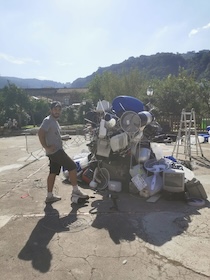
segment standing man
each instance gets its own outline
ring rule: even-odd
[[[61,200],[61,197],[57,196],[53,193],[53,189],[55,181],[56,175],[59,175],[61,167],[65,167],[65,169],[69,171],[69,179],[72,185],[73,189],[72,193],[72,197],[88,199],[89,197],[88,195],[82,192],[79,188],[77,184],[77,167],[75,163],[65,152],[63,148],[61,135],[60,132],[60,127],[58,121],[59,116],[60,118],[62,108],[61,107],[61,103],[57,101],[51,102],[50,111],[50,115],[45,118],[42,123],[39,129],[38,134],[39,139],[41,144],[45,150],[46,154],[49,158],[49,165],[50,169],[49,174],[47,180],[47,192],[46,203],[50,203],[55,202]]]

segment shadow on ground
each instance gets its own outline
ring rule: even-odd
[[[71,212],[67,216],[59,218],[59,212],[53,208],[52,204],[46,204],[46,207],[44,208],[45,216],[39,220],[28,239],[25,245],[22,249],[18,255],[19,259],[27,261],[31,261],[33,268],[41,272],[42,273],[46,273],[50,269],[52,257],[52,253],[47,246],[52,239],[55,233],[70,231],[71,229],[71,225],[77,221],[77,210],[84,205],[73,205]]]
[[[185,202],[164,201],[162,198],[161,202],[155,205],[146,205],[146,203],[141,203],[143,209],[139,211],[133,209],[140,209],[135,207],[135,201],[128,203],[133,204],[133,208],[130,208],[130,211],[125,211],[123,203],[125,201],[114,202],[118,204],[118,207],[113,210],[113,206],[109,203],[107,203],[107,199],[103,198],[102,200],[97,200],[92,203],[90,213],[97,215],[91,226],[100,229],[106,229],[108,232],[110,237],[115,244],[120,244],[121,241],[132,241],[138,238],[156,246],[161,246],[172,239],[173,237],[181,234],[186,231],[190,224],[192,215],[200,215],[199,210],[204,207],[209,208],[210,204],[207,200],[205,206],[201,207],[188,207]]]

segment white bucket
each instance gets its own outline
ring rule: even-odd
[[[143,164],[138,164],[130,168],[129,173],[131,176],[131,177],[135,177],[137,174],[142,175],[146,175],[146,172],[143,166]]]
[[[108,184],[108,188],[110,191],[121,192],[122,188],[122,183],[118,181],[109,181]]]
[[[131,168],[130,168],[129,172],[131,176],[132,177],[133,177],[140,173],[140,172],[141,167],[139,163],[138,165],[136,165]]]
[[[196,145],[196,136],[194,135],[190,135],[190,144],[192,145]],[[204,143],[205,142],[205,138],[203,136],[199,136],[197,137],[198,139],[198,143]]]
[[[92,189],[96,189],[98,184],[96,184],[98,183],[92,180],[89,184],[89,187]]]
[[[139,147],[138,148],[136,152],[135,158],[138,163],[142,163],[146,161],[150,158],[151,150],[149,148]]]

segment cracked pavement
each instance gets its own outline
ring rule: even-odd
[[[209,201],[202,207],[189,206],[185,201],[170,201],[160,198],[156,203],[148,203],[145,198],[124,192],[118,194],[117,203],[118,211],[111,211],[112,201],[108,196],[106,192],[96,193],[84,185],[85,190],[90,196],[89,202],[84,205],[70,205],[71,184],[64,184],[62,173],[58,176],[55,186],[55,191],[62,196],[62,200],[51,205],[44,204],[46,192],[46,179],[48,172],[48,159],[44,156],[44,152],[41,148],[36,135],[0,138],[0,264],[1,279],[13,280],[54,279],[58,280],[69,279],[79,280],[138,279],[144,280],[151,279],[167,279],[199,280],[210,279],[210,244]],[[209,176],[210,144],[205,143],[201,146],[206,159],[197,157],[196,162],[195,177],[199,179],[210,196]],[[67,153],[72,156],[87,150],[86,143],[82,137],[77,138],[73,136],[65,145]],[[173,144],[160,144],[165,155],[171,155]]]

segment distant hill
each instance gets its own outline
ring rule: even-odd
[[[0,88],[4,87],[9,81],[15,84],[19,87],[24,88],[80,88],[87,87],[90,81],[97,75],[103,74],[105,72],[110,72],[115,73],[119,75],[129,72],[134,69],[138,69],[140,73],[144,73],[148,79],[155,78],[162,79],[170,74],[177,75],[180,67],[181,67],[187,70],[187,72],[194,75],[196,79],[204,78],[210,80],[210,50],[201,50],[203,51],[195,52],[193,51],[182,54],[176,53],[158,53],[150,56],[142,55],[138,57],[131,57],[121,63],[112,65],[107,67],[99,67],[97,71],[86,77],[77,79],[71,83],[60,83],[52,81],[45,80],[31,79],[24,79],[12,77],[0,77]]]
[[[0,88],[2,88],[8,84],[8,82],[12,83],[21,88],[65,88],[70,88],[72,84],[68,83],[61,83],[48,80],[30,79],[25,79],[13,77],[1,77],[0,75]]]
[[[177,75],[180,67],[185,68],[189,73],[193,73],[196,79],[204,78],[209,79],[210,77],[210,50],[204,50],[199,52],[187,52],[186,54],[162,53],[156,53],[158,54],[148,56],[142,55],[138,57],[131,57],[123,62],[118,64],[114,64],[108,67],[101,67],[95,72],[88,76],[84,78],[79,78],[74,81],[71,86],[75,88],[79,87],[86,87],[91,80],[97,75],[99,75],[107,71],[112,72],[118,74],[127,73],[133,69],[138,69],[142,73],[146,74],[147,78],[157,78],[162,79],[170,74]]]

